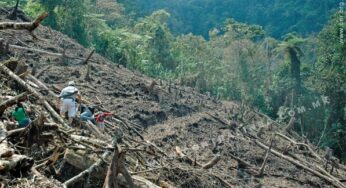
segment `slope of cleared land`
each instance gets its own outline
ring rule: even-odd
[[[40,26],[31,33],[25,30],[0,30],[0,39],[11,45],[8,52],[2,52],[1,61],[15,73],[19,63],[29,65],[28,72],[20,75],[22,80],[44,97],[30,94],[27,102],[34,111],[29,117],[36,120],[32,126],[21,134],[8,136],[6,145],[14,149],[13,156],[19,155],[27,157],[27,165],[18,164],[5,170],[0,169],[0,184],[16,187],[62,187],[64,183],[99,161],[93,172],[68,186],[73,187],[102,187],[114,148],[110,144],[120,131],[121,138],[117,145],[124,152],[125,159],[119,160],[131,175],[136,185],[144,187],[312,187],[345,187],[346,167],[336,162],[331,162],[325,171],[325,164],[330,157],[323,151],[319,150],[304,139],[293,133],[289,134],[283,131],[284,125],[280,125],[259,112],[233,102],[220,101],[199,93],[194,89],[159,80],[155,80],[111,62],[95,52],[87,63],[83,62],[92,50],[83,47],[65,35],[46,27]],[[55,95],[71,80],[75,80],[84,100],[98,106],[99,110],[106,110],[114,113],[113,118],[108,119],[106,133],[102,135],[75,127],[67,130],[42,103],[45,99],[55,109],[58,100]],[[28,90],[2,70],[0,82],[1,92],[0,103]],[[7,134],[15,129],[7,124],[8,117],[14,106],[7,108],[1,118]],[[5,17],[7,10],[1,9],[0,22],[8,21]],[[45,132],[41,126],[46,124],[58,126]],[[119,176],[118,183],[123,187],[129,187],[125,180]],[[11,157],[1,156],[0,165],[5,161],[11,161]],[[38,84],[35,78],[41,81],[48,89]],[[50,139],[42,140],[47,134],[51,134]],[[332,166],[336,166],[333,173],[329,172]],[[36,50],[46,51],[51,53],[43,53]],[[32,50],[21,49],[17,46]],[[19,17],[17,22],[23,21]],[[15,59],[7,61],[11,57]],[[101,157],[105,160],[100,162]]]

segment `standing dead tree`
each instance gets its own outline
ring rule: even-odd
[[[13,20],[17,19],[17,15],[19,2],[21,0],[17,0],[16,3],[16,4],[11,13],[7,16],[9,19]]]
[[[90,70],[91,72],[90,68],[91,70],[91,66],[89,63],[87,66],[87,71],[85,75],[84,80],[89,82],[93,80],[92,79],[90,76]]]
[[[132,179],[129,172],[127,171],[125,166],[124,164],[125,156],[125,152],[119,152],[119,150],[118,146],[115,146],[113,154],[112,162],[108,168],[107,174],[104,183],[103,188],[118,188],[117,177],[120,172],[124,177],[125,177],[126,181],[130,188],[134,188],[135,187]]]
[[[1,22],[0,25],[0,30],[8,29],[21,30],[25,30],[25,29],[31,32],[32,31],[36,29],[40,24],[48,15],[48,14],[46,11],[39,16],[32,22],[25,22],[21,23],[13,22]]]
[[[83,61],[82,62],[83,66],[84,65],[88,64],[88,62],[91,57],[95,51],[95,49],[92,49],[92,50],[85,60]]]
[[[92,50],[85,60],[83,60],[81,64],[83,65],[87,65],[87,71],[84,78],[86,81],[92,81],[92,78],[90,77],[91,65],[89,64],[88,63],[89,60],[95,51],[95,49],[92,49]]]

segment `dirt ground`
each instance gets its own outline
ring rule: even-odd
[[[74,80],[84,99],[109,111],[114,112],[117,116],[141,126],[144,139],[153,143],[165,153],[158,160],[157,156],[146,156],[146,168],[136,169],[127,162],[127,168],[133,172],[152,169],[148,173],[140,174],[158,185],[157,180],[161,179],[176,187],[227,187],[222,181],[226,181],[233,187],[334,187],[331,183],[300,167],[270,152],[266,163],[266,167],[262,176],[256,176],[264,160],[267,150],[260,147],[257,141],[269,146],[272,140],[272,149],[277,151],[321,173],[318,167],[324,168],[325,158],[325,152],[314,147],[305,140],[294,134],[288,136],[297,143],[307,143],[320,158],[316,157],[305,147],[294,146],[287,148],[293,144],[274,133],[279,133],[284,128],[258,112],[235,102],[220,101],[210,96],[200,94],[196,89],[177,85],[161,80],[155,80],[135,71],[131,71],[95,53],[86,66],[80,63],[88,56],[91,50],[83,47],[65,35],[46,27],[40,26],[34,32],[9,30],[0,30],[0,36],[9,44],[48,51],[62,54],[65,48],[66,55],[73,58],[62,59],[58,57],[27,50],[12,49],[9,53],[0,55],[1,61],[14,57],[30,66],[33,75],[43,82],[51,89],[64,87],[69,80]],[[12,187],[60,187],[62,182],[74,176],[77,171],[71,166],[67,166],[60,177],[47,173],[46,185],[42,184],[31,175],[24,176],[13,180]],[[1,72],[0,84],[2,96],[14,96],[20,93],[22,89],[16,85]],[[342,164],[332,176],[341,181],[346,181],[346,171]],[[204,169],[197,164],[205,164],[216,156],[220,156],[220,161],[210,169]],[[177,146],[188,158],[192,159],[192,164],[185,158],[177,155]],[[130,131],[125,135],[135,140],[140,140],[136,134]],[[5,21],[6,10],[0,9],[0,22]],[[89,79],[84,79],[89,66]],[[150,88],[154,80],[158,84]],[[96,183],[92,187],[98,187],[103,186]],[[83,187],[81,183],[73,187]],[[51,99],[55,104],[58,99]]]

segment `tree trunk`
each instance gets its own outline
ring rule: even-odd
[[[301,87],[301,83],[300,66],[301,64],[296,52],[295,51],[294,49],[290,48],[289,51],[291,63],[291,75],[294,80],[293,100],[293,105],[297,105],[298,101],[298,98],[300,94]]]
[[[27,30],[31,32],[32,31],[37,28],[40,24],[48,15],[48,14],[49,13],[45,12],[38,17],[37,17],[35,21],[31,22],[15,23],[17,22],[1,22],[0,25],[0,30],[8,29],[21,30]]]
[[[88,56],[84,61],[82,61],[83,66],[84,65],[88,64],[88,62],[91,57],[95,51],[95,49],[92,49],[92,50]]]
[[[19,2],[19,0],[17,0],[16,4],[12,11],[8,16],[8,18],[12,20],[16,20],[17,18],[17,14]]]

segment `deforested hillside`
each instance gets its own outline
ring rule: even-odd
[[[8,29],[0,29],[0,85],[1,89],[0,98],[1,119],[0,124],[0,187],[230,187],[346,187],[346,167],[335,158],[329,150],[320,150],[304,138],[293,132],[291,125],[280,124],[250,107],[233,102],[219,100],[215,97],[202,94],[193,88],[178,85],[172,82],[151,78],[125,68],[80,45],[65,35],[48,27],[39,26],[30,32],[26,29],[21,30],[14,24],[7,24]],[[109,112],[113,115],[107,118],[105,132],[101,132],[97,126],[83,122],[76,118],[72,126],[67,124],[67,120],[59,115],[58,96],[61,90],[70,81],[74,81],[81,94],[83,103],[95,106],[98,111]],[[10,117],[16,103],[23,98],[32,112],[27,115],[33,120],[31,124],[23,129],[10,124]],[[15,20],[7,20],[9,9],[0,9],[0,25],[6,22],[23,23],[24,14]]]

